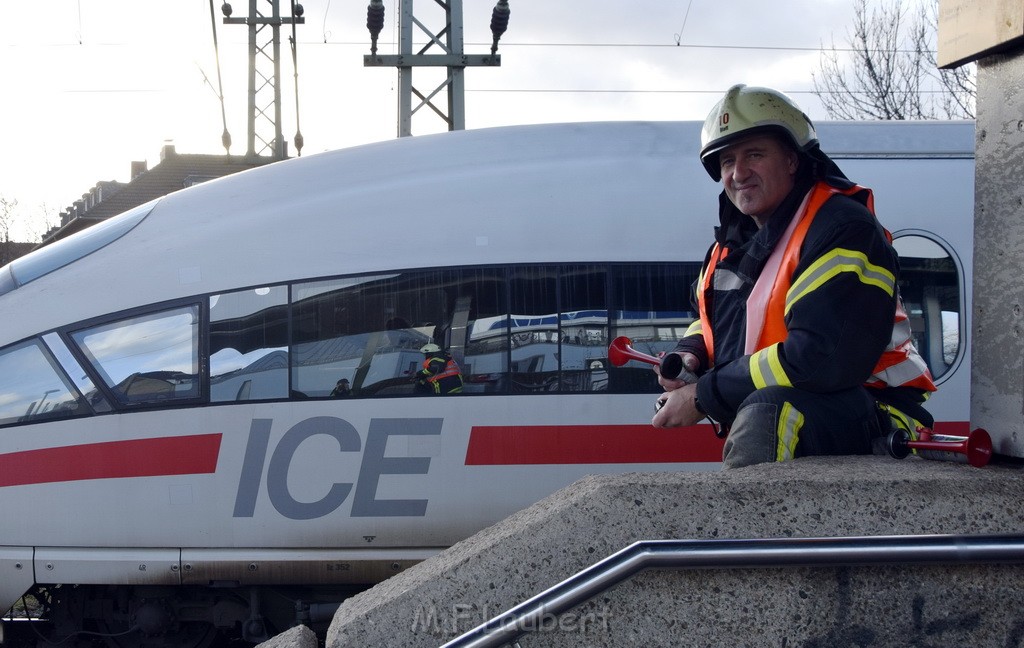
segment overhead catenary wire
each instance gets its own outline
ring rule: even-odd
[[[681,46],[681,41],[685,28],[689,13],[692,6],[692,0],[690,0],[687,6],[686,12],[685,12],[682,25],[678,33],[674,35],[675,40],[677,46]]]
[[[506,41],[501,45],[505,48],[532,48],[536,47],[565,48],[643,48],[698,49],[749,51],[810,52],[827,52],[855,53],[861,50],[857,48],[845,47],[762,45],[724,45],[687,43],[683,44],[622,42],[618,43],[588,42],[524,42]],[[324,46],[339,46],[365,48],[366,40],[329,40],[330,32],[325,32],[323,41],[311,40],[298,42],[309,47]],[[71,43],[52,42],[26,44],[22,43],[0,44],[0,47],[16,48],[21,47],[68,47]],[[148,43],[141,43],[105,41],[88,43],[86,47],[117,47],[140,46],[150,47]],[[468,47],[490,47],[491,42],[472,42],[468,41],[463,44]],[[880,52],[897,53],[917,53],[916,49],[876,50]],[[393,36],[390,41],[380,41],[381,45],[397,46],[397,37]],[[936,50],[928,50],[935,54]]]
[[[216,25],[216,20],[213,0],[209,1],[212,32],[216,64],[218,84],[217,92],[221,110],[223,127],[222,138],[222,144],[225,149],[226,155],[230,155],[231,136],[227,127],[225,104],[223,91],[218,39]]]
[[[292,33],[289,40],[293,60],[294,82],[295,108],[296,131],[293,142],[296,148],[297,157],[301,157],[301,152],[304,142],[300,127],[299,94],[299,78],[297,56],[296,18],[302,15],[303,11],[300,4],[298,6],[295,0],[291,0],[291,13],[293,20],[291,21]]]

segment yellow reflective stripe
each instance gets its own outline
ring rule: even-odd
[[[786,295],[785,315],[799,299],[816,289],[841,272],[853,272],[863,284],[879,287],[891,297],[895,292],[895,277],[891,272],[880,266],[870,263],[865,254],[861,252],[837,248],[817,259],[793,284]]]
[[[752,354],[749,358],[749,371],[756,390],[771,386],[779,386],[792,387],[792,384],[781,364],[778,354],[779,342]]]
[[[687,337],[695,335],[703,335],[701,319],[697,318],[689,325],[683,337]]]
[[[888,413],[892,423],[897,429],[901,429],[907,432],[912,442],[918,439],[917,429],[924,426],[921,422],[907,415],[900,410],[879,400],[878,406]]]
[[[784,461],[794,458],[795,448],[799,439],[799,433],[805,421],[804,416],[788,402],[784,402],[778,421],[777,436],[778,442],[776,452],[776,461]]]

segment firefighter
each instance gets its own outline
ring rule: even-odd
[[[460,393],[463,386],[463,378],[459,367],[450,354],[444,351],[436,344],[428,343],[419,350],[425,355],[421,370],[416,375],[417,383],[423,391],[437,395],[444,395]]]
[[[813,123],[791,99],[776,90],[736,85],[713,107],[702,128],[700,159],[710,177],[724,186],[719,201],[720,222],[692,294],[698,316],[674,350],[697,379],[690,383],[658,377],[663,389],[652,424],[659,427],[692,425],[706,417],[721,423],[724,467],[732,468],[811,455],[870,454],[874,443],[896,425],[911,432],[934,423],[922,404],[935,388],[926,365],[915,349],[898,291],[898,261],[889,235],[875,218],[871,190],[852,183],[821,149]]]

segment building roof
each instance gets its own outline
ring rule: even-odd
[[[128,183],[101,181],[61,214],[61,225],[44,234],[40,246],[62,239],[110,217],[167,194],[204,181],[228,175],[276,161],[274,158],[199,154],[178,154],[173,145],[164,145],[161,154],[161,161],[151,169],[147,169],[145,162],[132,162],[132,178]]]

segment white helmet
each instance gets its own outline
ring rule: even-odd
[[[812,122],[793,100],[784,94],[772,89],[760,87],[749,87],[738,83],[728,90],[724,98],[718,102],[708,115],[702,129],[700,159],[710,176],[717,182],[721,177],[718,155],[722,150],[743,137],[765,132],[774,132],[784,135],[797,152],[806,152],[818,144],[816,132]]]
[[[421,348],[420,352],[426,355],[440,353],[441,349],[438,345],[432,343],[428,343]]]

